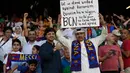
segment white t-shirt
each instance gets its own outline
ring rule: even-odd
[[[30,43],[28,42],[25,44],[24,45],[22,51],[24,54],[32,54],[32,49],[34,45],[39,45],[40,46],[47,41],[38,41],[40,42],[35,41],[34,43]]]
[[[6,41],[1,41],[3,39],[3,37],[0,38],[0,40],[1,42],[0,42],[0,45],[1,47],[0,47],[0,59],[3,62],[4,61],[4,55],[9,53],[9,52],[11,52],[12,49],[12,38],[9,39],[7,42]],[[5,42],[6,42],[6,43]],[[4,43],[5,43],[5,44]],[[4,45],[3,44],[4,44]],[[2,46],[3,45],[3,46]]]

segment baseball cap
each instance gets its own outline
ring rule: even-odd
[[[112,31],[112,35],[113,34],[117,36],[121,36],[120,31],[116,29]]]

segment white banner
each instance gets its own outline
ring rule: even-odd
[[[98,16],[99,12],[98,5],[98,0],[60,0],[60,4],[61,14],[62,18],[61,16],[61,27],[64,28],[80,27],[90,27],[99,26],[99,14]]]

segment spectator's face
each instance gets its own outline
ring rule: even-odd
[[[38,54],[39,52],[34,46],[32,49],[32,54]]]
[[[45,31],[46,27],[44,26],[42,25],[44,24],[40,24],[39,26],[39,30],[44,31]]]
[[[16,29],[15,27],[15,32],[16,34],[20,34],[21,32],[21,30],[18,26]]]
[[[10,30],[6,30],[5,32],[5,36],[8,38],[10,38],[12,33],[12,31]]]
[[[29,67],[30,71],[35,71],[36,69],[36,65],[34,64],[30,64]]]
[[[49,41],[53,41],[55,38],[55,34],[52,30],[50,33],[49,31],[46,35],[46,39]]]
[[[53,27],[53,28],[56,32],[57,28],[57,27]]]
[[[21,47],[20,43],[16,42],[14,42],[12,48],[13,46],[13,51],[17,52],[17,50],[18,52]]]
[[[42,25],[43,25],[43,21],[39,21],[39,24]]]
[[[75,34],[77,40],[79,41],[83,41],[85,37],[85,33],[83,32],[79,32]]]
[[[34,31],[29,31],[29,36],[28,37],[30,41],[35,41],[36,37],[36,32]]]
[[[98,30],[99,28],[100,27],[95,27],[95,30]]]
[[[56,20],[53,20],[53,24],[56,24]]]
[[[108,41],[112,43],[116,43],[116,37],[112,34],[110,35],[109,36],[107,40]]]
[[[24,19],[20,18],[19,22],[22,22],[23,20]]]
[[[118,23],[116,24],[120,24],[121,23],[120,20],[115,21]]]
[[[68,49],[65,49],[64,51],[64,55],[66,59],[70,59],[69,53]]]
[[[122,40],[124,40],[128,38],[129,36],[129,31],[125,29],[123,30],[122,30],[121,34],[122,32],[121,36]]]

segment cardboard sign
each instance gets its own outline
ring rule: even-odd
[[[99,13],[98,4],[98,0],[60,0],[60,4],[61,14],[62,18],[61,16],[61,27],[64,28],[79,27],[88,27],[99,26]]]

